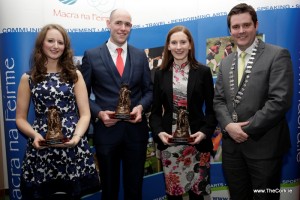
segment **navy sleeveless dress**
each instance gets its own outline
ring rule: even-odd
[[[29,137],[22,167],[21,188],[23,199],[46,199],[56,192],[63,192],[68,194],[73,199],[77,199],[86,194],[98,191],[100,190],[100,183],[94,160],[93,154],[86,137],[83,137],[78,144],[73,148],[56,148],[52,147],[39,150],[35,149],[32,145],[33,139]],[[35,115],[35,119],[33,123],[33,129],[45,137],[47,130],[47,112],[49,107],[54,106],[59,110],[63,134],[68,138],[72,138],[77,123],[79,118],[75,101],[74,84],[70,83],[61,82],[59,73],[48,73],[45,80],[34,85],[30,76],[29,83],[31,91],[31,96],[34,107]]]

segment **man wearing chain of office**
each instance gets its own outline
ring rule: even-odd
[[[245,200],[262,199],[275,200],[280,198],[280,193],[253,193],[259,189],[267,191],[280,189],[281,173],[283,159],[283,155],[288,151],[291,145],[288,124],[285,116],[291,105],[293,92],[293,77],[292,64],[290,54],[287,49],[265,43],[255,37],[258,30],[258,21],[256,13],[252,6],[242,3],[232,8],[227,17],[227,24],[232,38],[235,42],[237,46],[237,52],[229,55],[221,61],[215,89],[214,106],[215,112],[223,133],[223,144],[222,161],[225,177],[229,187],[230,196],[234,200]]]

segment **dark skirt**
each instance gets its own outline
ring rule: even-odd
[[[74,181],[66,180],[52,180],[52,181],[39,184],[28,183],[21,179],[21,186],[22,200],[54,200],[52,199],[59,200],[79,200],[83,196],[94,193],[98,192],[101,188],[98,174],[92,174],[87,177],[83,177],[79,180]]]

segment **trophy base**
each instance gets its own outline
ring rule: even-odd
[[[127,120],[131,120],[135,119],[135,116],[134,115],[126,114],[113,114],[109,115],[110,117],[110,118],[114,119]]]
[[[62,144],[71,140],[68,138],[63,138],[61,139],[49,139],[44,141],[40,141],[40,146],[50,146],[60,144]]]
[[[170,143],[181,144],[187,144],[194,141],[194,139],[190,137],[186,138],[174,137],[176,138],[171,138],[167,141]]]

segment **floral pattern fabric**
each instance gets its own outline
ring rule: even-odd
[[[166,192],[170,195],[179,196],[177,195],[182,195],[190,190],[192,190],[195,194],[199,194],[206,195],[211,193],[209,184],[210,154],[209,152],[205,153],[198,152],[196,148],[192,146],[188,145],[180,145],[176,146],[172,146],[161,152],[162,163],[164,171],[166,186]]]
[[[199,152],[194,146],[188,145],[174,145],[176,146],[171,146],[161,152],[161,156],[164,173],[165,177],[166,187],[166,192],[170,195],[179,196],[177,195],[182,195],[190,190],[199,195],[206,195],[211,193],[209,184],[210,156],[210,152]],[[172,131],[174,132],[176,128],[177,112],[178,108],[183,106],[187,108],[187,87],[189,71],[190,67],[188,61],[179,66],[174,63],[173,67],[173,116]]]

